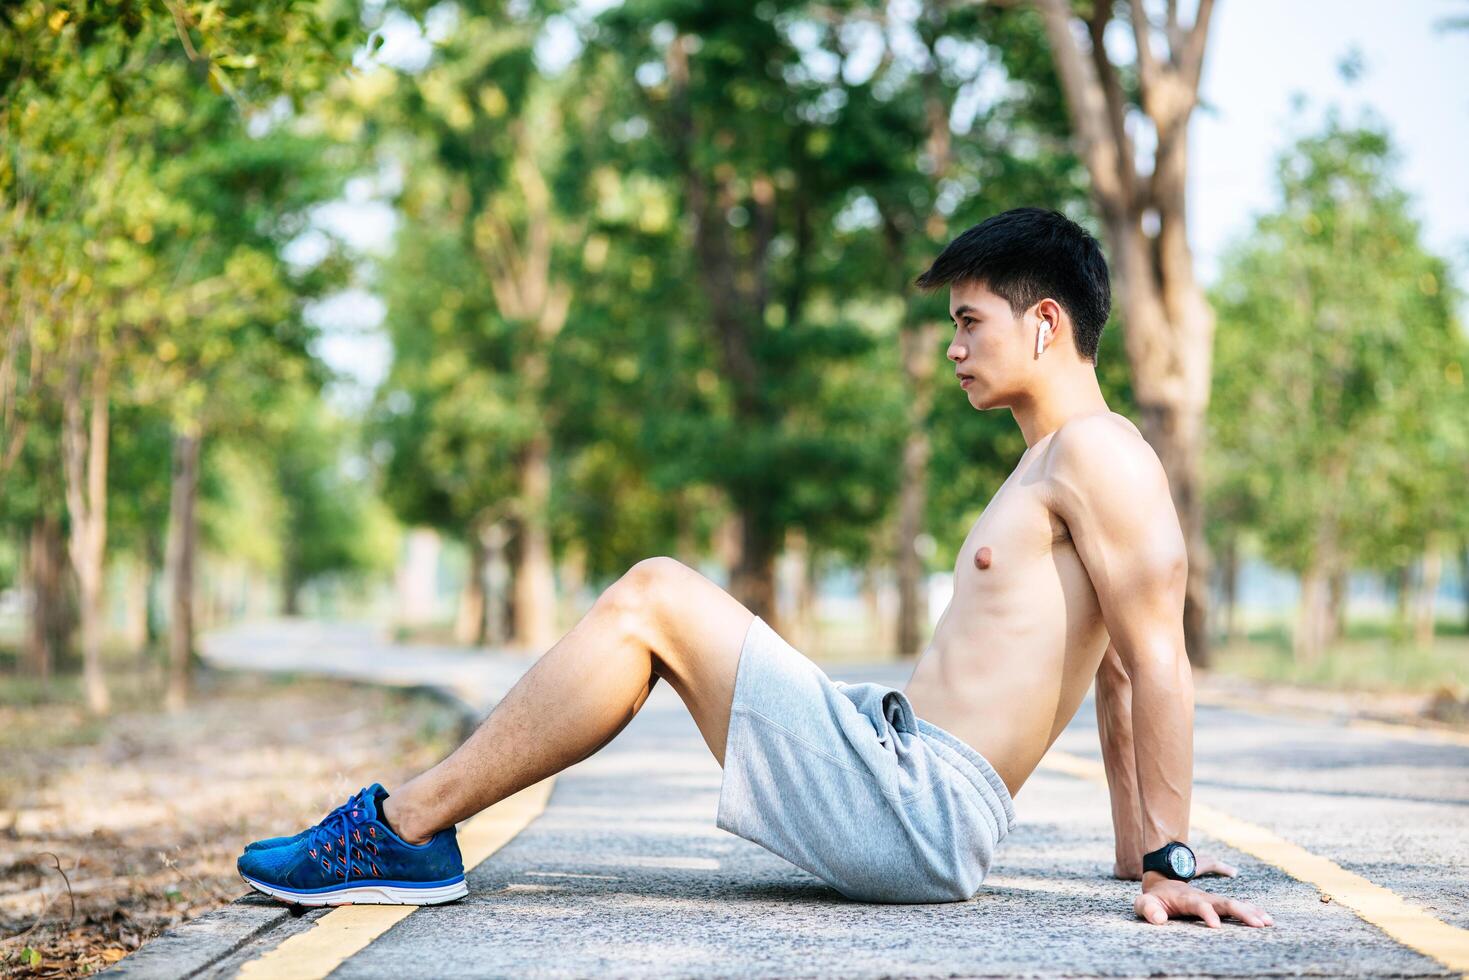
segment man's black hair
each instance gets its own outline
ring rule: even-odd
[[[1095,363],[1100,336],[1109,314],[1111,300],[1108,268],[1098,241],[1087,231],[1058,211],[1026,206],[995,215],[957,236],[915,282],[919,287],[932,290],[955,282],[974,280],[1007,301],[1016,317],[1042,299],[1053,298],[1071,317],[1078,353]]]

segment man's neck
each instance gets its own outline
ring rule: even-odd
[[[1102,394],[1092,365],[1083,361],[1043,375],[1023,396],[1011,402],[1012,413],[1029,448],[1073,418],[1110,412]]]

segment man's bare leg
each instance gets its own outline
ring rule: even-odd
[[[739,655],[754,614],[703,575],[670,558],[651,558],[639,563],[601,595],[592,609],[523,676],[467,741],[444,761],[395,790],[384,803],[385,819],[406,840],[416,843],[589,756],[610,742],[641,708],[659,678],[665,678],[685,702],[715,758],[723,765]]]

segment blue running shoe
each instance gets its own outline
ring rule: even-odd
[[[359,904],[429,905],[452,901],[467,894],[463,865],[454,828],[445,828],[423,845],[407,844],[382,821],[381,807],[388,794],[380,784],[372,785],[333,811],[319,824],[277,846],[244,851],[236,863],[241,877],[254,889],[284,902],[308,906]]]
[[[246,845],[245,852],[261,849],[266,849],[297,842],[304,839],[311,834],[316,827],[312,827],[289,836],[283,836],[268,838],[252,842]],[[317,826],[324,824],[340,814],[344,810],[359,807],[363,796],[368,793],[368,789],[364,788],[330,813]]]

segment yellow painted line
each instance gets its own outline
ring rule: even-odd
[[[355,905],[337,907],[320,918],[306,931],[290,937],[263,956],[245,963],[237,975],[241,978],[270,978],[274,980],[315,980],[326,976],[349,957],[369,945],[372,941],[416,910],[416,906]]]
[[[420,907],[414,906],[371,905],[338,906],[315,921],[309,929],[290,937],[261,956],[244,964],[237,975],[242,980],[320,980]],[[466,871],[473,869],[507,843],[544,811],[555,781],[554,775],[511,796],[465,822],[459,830],[458,839]]]
[[[1291,842],[1264,827],[1234,817],[1206,804],[1194,802],[1191,808],[1191,825],[1212,837],[1275,866],[1296,879],[1313,886],[1401,944],[1438,961],[1456,972],[1469,973],[1469,930],[1445,923],[1397,894]],[[1100,762],[1052,749],[1041,762],[1045,769],[1106,784],[1105,769]]]

